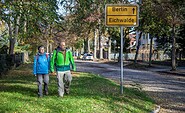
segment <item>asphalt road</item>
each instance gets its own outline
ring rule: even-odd
[[[124,68],[124,86],[129,87],[136,87],[140,88],[148,93],[162,108],[159,113],[185,113],[185,77],[180,76],[176,76],[164,74],[162,74],[152,71],[135,70],[133,69]],[[77,69],[77,71],[83,72],[87,72],[97,74],[116,81],[119,82],[120,78],[120,67],[116,65],[114,65],[102,63],[87,61],[76,61]]]

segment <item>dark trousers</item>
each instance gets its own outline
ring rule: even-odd
[[[48,89],[49,79],[49,75],[47,74],[41,74],[43,75],[40,74],[38,75],[37,76],[38,90],[38,96],[43,96],[42,84],[44,80],[44,93],[47,94],[48,94]]]

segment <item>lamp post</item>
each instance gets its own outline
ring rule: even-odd
[[[113,41],[114,47],[114,61],[115,63],[116,51],[115,53],[115,48],[117,41],[115,40]]]

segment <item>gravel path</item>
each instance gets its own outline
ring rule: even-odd
[[[124,68],[124,86],[132,86],[141,88],[147,92],[162,108],[159,113],[185,113],[185,77],[179,76],[175,76],[164,74],[160,74],[155,72],[149,71],[136,70],[132,69]],[[118,81],[120,80],[120,68],[119,66],[101,63],[86,61],[76,61],[77,67],[77,71],[86,72],[88,72],[101,75],[107,78],[109,78]]]

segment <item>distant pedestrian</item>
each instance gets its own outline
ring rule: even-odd
[[[38,52],[36,56],[34,58],[33,73],[37,78],[38,88],[38,95],[39,97],[43,97],[43,93],[42,86],[44,80],[44,94],[47,95],[48,95],[48,90],[49,78],[49,74],[50,60],[49,55],[45,53],[44,48],[44,46],[39,46],[38,48]]]
[[[72,80],[72,76],[70,70],[71,70],[71,66],[72,66],[72,70],[75,71],[76,71],[76,67],[74,61],[72,53],[69,49],[66,49],[65,44],[64,40],[63,42],[62,40],[59,44],[59,45],[53,52],[52,58],[51,61],[51,69],[50,69],[53,74],[55,67],[56,69],[57,76],[58,82],[58,92],[60,97],[63,97],[64,93],[67,94],[69,94],[69,88]]]

